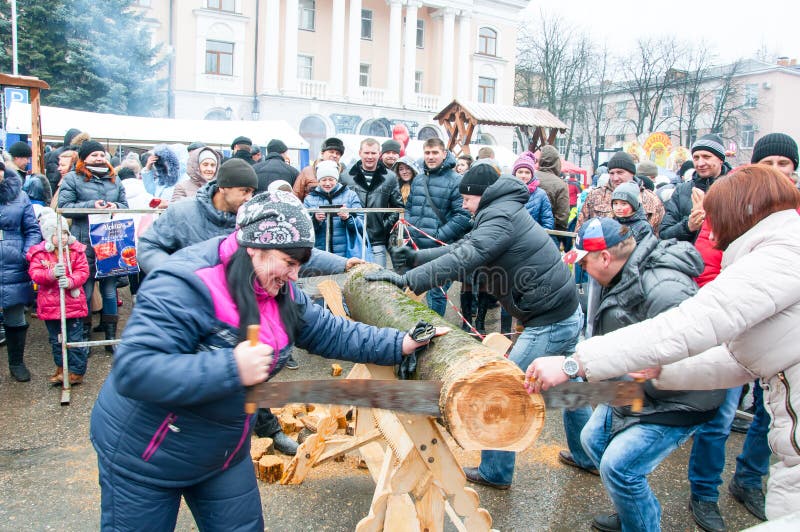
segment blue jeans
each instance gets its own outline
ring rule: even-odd
[[[741,395],[741,387],[728,389],[727,394],[716,415],[713,419],[701,425],[695,435],[688,467],[688,476],[690,483],[692,498],[696,500],[714,502],[718,501],[718,487],[722,482],[721,475],[723,471],[725,462],[725,446]]]
[[[437,313],[441,316],[444,316],[447,306],[447,302],[446,293],[452,285],[452,283],[448,281],[440,287],[433,287],[427,292],[426,299],[429,308]]]
[[[61,342],[59,340],[59,336],[61,332],[61,320],[45,320],[45,324],[47,329],[55,365],[59,367],[63,366]],[[88,353],[88,348],[84,347],[75,347],[67,349],[68,367],[68,372],[80,375],[85,374],[87,365]],[[80,342],[85,341],[83,330],[82,318],[71,318],[66,321],[67,331],[67,342]]]
[[[94,271],[92,268],[92,273],[84,285],[84,289],[89,307],[91,309],[91,300],[95,287],[95,283],[99,284],[100,291],[103,305],[102,310],[102,314],[107,315],[118,315],[117,296],[117,277],[108,277],[97,279],[93,277]]]
[[[612,408],[602,404],[597,407],[581,433],[581,440],[584,448],[600,472],[603,484],[619,515],[623,532],[660,530],[661,508],[647,481],[647,476],[672,452],[688,440],[698,426],[671,426],[639,423],[611,436]]]
[[[377,264],[384,268],[386,267],[387,261],[387,257],[386,246],[382,245],[376,245],[372,244],[371,248],[373,256],[373,260],[372,262]]]
[[[533,360],[543,356],[566,355],[572,354],[577,343],[583,319],[582,311],[579,306],[570,317],[549,325],[537,327],[526,327],[509,354],[509,359],[519,366],[524,372]],[[498,484],[511,484],[515,465],[515,452],[486,450],[481,452],[480,474],[485,480]],[[591,415],[591,407],[584,407],[571,411],[563,411],[563,420],[569,448],[576,462],[583,467],[594,467],[591,459],[584,453],[580,439],[581,430]]]
[[[757,380],[754,384],[754,417],[746,435],[741,454],[737,458],[737,464],[734,479],[739,485],[748,488],[762,488],[762,478],[768,474],[771,451],[769,447],[767,436],[769,429],[770,418],[765,409],[763,398],[763,390]]]

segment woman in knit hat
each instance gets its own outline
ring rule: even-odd
[[[174,202],[182,199],[194,197],[199,189],[204,185],[216,178],[221,159],[220,155],[212,148],[208,147],[202,147],[190,152],[186,172],[187,178],[181,181],[176,185],[170,202]]]
[[[612,193],[612,207],[613,217],[622,225],[630,228],[637,243],[647,236],[653,234],[652,228],[647,221],[646,216],[642,207],[640,196],[640,189],[637,183],[633,182],[627,182],[619,185]]]
[[[512,169],[512,174],[526,184],[530,197],[525,207],[531,215],[534,220],[545,229],[554,229],[554,219],[551,204],[545,191],[539,187],[539,180],[535,178],[535,159],[531,158],[527,152],[519,156]]]
[[[81,145],[75,170],[69,173],[63,178],[58,197],[58,208],[100,209],[105,210],[124,209],[128,208],[125,190],[113,167],[107,160],[105,150],[99,142],[88,140]],[[98,283],[103,302],[101,320],[106,341],[115,339],[118,319],[117,295],[116,291],[117,281],[116,277],[107,277],[96,280],[95,252],[90,244],[89,231],[89,217],[85,214],[64,215],[73,220],[72,231],[77,240],[86,247],[86,255],[90,268],[90,275],[84,286],[87,302],[91,302],[92,295]],[[88,339],[91,332],[91,314],[84,321],[85,335]],[[113,351],[112,346],[106,346],[106,351]]]
[[[200,529],[264,530],[263,510],[249,452],[251,427],[255,417],[244,413],[245,388],[268,380],[280,371],[289,357],[293,344],[324,357],[393,366],[421,345],[399,330],[369,326],[336,317],[311,301],[295,284],[300,266],[309,259],[315,238],[311,219],[297,198],[285,192],[266,192],[254,197],[239,209],[236,232],[189,247],[148,275],[117,351],[112,370],[100,392],[92,414],[90,437],[98,455],[102,529],[140,530],[144,518],[151,529],[173,530],[183,495]],[[258,346],[246,340],[250,325],[260,325]]]

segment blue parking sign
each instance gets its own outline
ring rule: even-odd
[[[12,102],[29,103],[29,91],[26,89],[9,87],[5,87],[4,90],[5,110],[8,110]]]

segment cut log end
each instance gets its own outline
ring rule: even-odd
[[[284,471],[284,464],[282,459],[273,455],[264,455],[258,462],[258,479],[270,483],[278,482],[282,478]]]

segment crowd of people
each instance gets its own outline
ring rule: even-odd
[[[128,284],[135,304],[117,347],[105,347],[116,359],[93,410],[91,437],[99,458],[103,525],[133,530],[143,517],[169,530],[183,495],[200,525],[222,517],[247,529],[263,529],[260,502],[247,451],[249,433],[272,437],[279,451],[292,455],[298,448],[267,408],[252,418],[242,411],[244,387],[264,381],[282,369],[296,369],[292,345],[326,356],[391,365],[420,346],[406,334],[334,318],[295,287],[299,276],[340,274],[367,259],[381,267],[366,277],[426,295],[427,306],[441,315],[452,305],[460,326],[480,339],[487,333],[487,313],[500,305],[499,331],[515,340],[508,358],[526,372],[526,385],[533,393],[569,380],[638,379],[646,396],[641,409],[601,405],[563,411],[566,448],[558,459],[582,472],[599,476],[615,508],[591,522],[599,530],[658,530],[662,510],[646,478],[670,453],[694,437],[688,469],[691,514],[704,531],[726,530],[718,503],[727,441],[746,385],[754,390],[754,415],[728,491],[762,521],[800,511],[800,451],[797,416],[800,362],[792,349],[800,288],[791,268],[800,254],[793,237],[800,228],[797,143],[784,133],[765,134],[756,144],[750,165],[730,168],[722,139],[712,133],[697,139],[675,177],[664,177],[657,166],[620,150],[599,168],[588,187],[562,169],[562,157],[553,145],[522,153],[510,168],[503,168],[489,148],[456,157],[438,137],[423,142],[421,159],[410,157],[399,140],[363,139],[353,164],[344,165],[345,143],[334,137],[323,140],[318,158],[300,171],[291,164],[286,144],[275,138],[263,151],[244,136],[233,140],[229,159],[205,144],[165,145],[115,161],[88,133],[70,129],[62,146],[47,152],[45,175],[26,173],[32,153],[26,142],[10,145],[0,179],[0,305],[11,376],[22,383],[32,378],[24,362],[28,305],[46,325],[55,367],[50,383],[83,383],[90,349],[70,347],[65,375],[60,340],[63,298],[68,342],[82,342],[101,331],[109,342],[118,339],[119,289]],[[138,275],[99,278],[86,215],[55,216],[58,208],[153,209],[153,213],[136,216]],[[478,466],[463,468],[468,481],[503,490],[513,485],[515,453],[486,449]],[[260,325],[260,345],[246,343],[246,325]],[[447,293],[455,280],[462,284],[457,306]],[[99,325],[93,326],[92,297],[99,293]],[[395,209],[383,212],[353,212],[364,208]],[[193,387],[196,381],[218,383],[213,387]],[[769,474],[766,501],[761,482]]]

